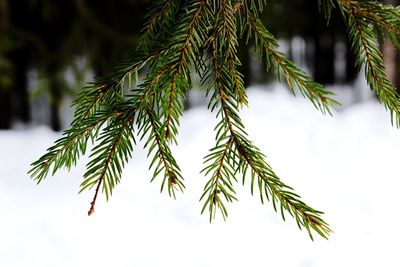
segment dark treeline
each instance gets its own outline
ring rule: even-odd
[[[71,65],[78,55],[84,55],[94,70],[96,75],[105,75],[111,72],[115,63],[122,58],[134,47],[139,35],[143,22],[143,16],[148,8],[150,1],[143,0],[139,1],[125,0],[118,1],[102,0],[77,0],[63,1],[41,0],[0,0],[0,109],[0,128],[5,129],[10,128],[12,120],[17,119],[24,122],[29,122],[31,118],[29,105],[28,78],[28,69],[33,68],[42,76],[46,78],[48,84],[46,92],[49,98],[50,105],[49,110],[51,127],[55,130],[60,130],[59,107],[60,101],[64,94],[68,91],[62,74],[66,66]]]
[[[64,75],[66,66],[73,65],[77,56],[85,57],[95,74],[101,76],[109,74],[115,64],[135,48],[144,21],[144,17],[152,1],[148,0],[76,0],[62,1],[40,0],[0,0],[0,129],[8,129],[15,119],[26,123],[31,121],[30,106],[30,93],[28,89],[28,70],[35,69],[39,75],[46,78],[47,84],[45,92],[49,100],[49,124],[55,130],[60,130],[61,126],[60,121],[59,106],[63,96],[71,91],[68,87]],[[292,60],[306,68],[318,82],[325,84],[340,83],[349,83],[355,78],[357,71],[354,67],[354,58],[347,41],[344,23],[340,15],[334,12],[328,26],[323,14],[318,12],[318,1],[294,0],[269,0],[263,15],[264,23],[278,36],[287,43],[287,52]],[[269,75],[255,75],[250,51],[251,43],[246,46],[243,41],[240,53],[243,65],[242,71],[245,75],[247,84],[265,81]],[[389,67],[388,72],[393,81],[398,84],[398,54],[390,47],[384,46],[385,60]],[[396,4],[397,0],[386,0],[387,3]]]

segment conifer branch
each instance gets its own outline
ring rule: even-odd
[[[76,164],[82,154],[85,154],[88,141],[93,138],[93,137],[103,124],[114,117],[119,115],[124,111],[109,112],[105,111],[103,112],[98,112],[97,116],[84,119],[79,123],[75,123],[75,128],[71,128],[65,131],[64,132],[64,136],[56,141],[54,146],[51,147],[47,150],[48,152],[32,164],[32,168],[28,173],[39,183],[46,177],[51,167],[53,166],[52,176],[62,167],[66,167],[68,170]]]
[[[124,164],[132,157],[131,153],[133,149],[131,141],[136,143],[133,134],[133,124],[138,112],[145,107],[153,129],[157,129],[154,118],[149,112],[148,101],[154,96],[154,92],[157,84],[172,67],[172,65],[168,65],[153,77],[149,83],[143,85],[143,90],[137,91],[137,94],[131,95],[131,100],[123,105],[131,104],[111,124],[104,129],[101,136],[97,141],[100,142],[92,151],[90,158],[94,158],[87,166],[87,171],[84,175],[85,180],[82,182],[80,192],[91,188],[96,185],[95,193],[88,215],[90,215],[94,212],[94,208],[101,184],[107,200],[112,195],[112,191],[115,185],[119,183]],[[162,153],[166,150],[164,142],[163,144],[156,133],[156,140],[160,150],[154,157],[162,156],[164,163],[167,163],[167,173],[170,178],[168,181],[168,191],[175,196],[175,187],[180,189],[184,188],[177,165],[169,162],[166,158],[165,154],[171,154],[167,147],[167,153]],[[160,169],[160,164],[156,169],[155,173],[159,173]],[[165,179],[163,180],[162,188],[165,182]],[[149,141],[153,139],[150,136]]]
[[[326,17],[328,22],[329,22],[331,15],[332,10],[335,6],[334,4],[334,0],[318,0],[318,4],[320,12],[322,10]]]
[[[74,102],[76,109],[71,128],[63,132],[63,137],[56,141],[54,146],[50,147],[47,153],[36,161],[32,163],[32,168],[28,173],[39,183],[46,177],[52,165],[53,167],[53,176],[57,171],[63,167],[67,167],[69,169],[76,164],[82,154],[85,154],[87,145],[90,140],[94,141],[101,126],[114,117],[120,115],[123,111],[110,110],[103,107],[104,103],[110,104],[118,100],[122,101],[120,94],[120,84],[128,74],[139,70],[143,67],[150,61],[159,56],[164,51],[160,51],[151,55],[147,58],[129,67],[127,73],[119,74],[116,78],[110,79],[107,83],[105,80],[99,81],[80,94]],[[143,94],[143,97],[147,94]]]
[[[222,193],[226,201],[231,202],[236,199],[231,179],[235,179],[234,173],[236,172],[235,155],[233,151],[234,138],[231,134],[230,129],[232,126],[223,109],[222,102],[230,96],[227,95],[233,93],[228,89],[232,88],[230,81],[226,79],[226,73],[227,65],[221,64],[217,49],[217,39],[213,39],[210,45],[210,63],[213,69],[213,73],[205,78],[209,81],[208,91],[214,86],[214,92],[210,102],[214,102],[212,110],[220,104],[220,109],[217,115],[221,117],[221,120],[216,127],[217,133],[216,139],[217,143],[215,147],[210,150],[210,154],[205,157],[205,163],[212,162],[202,170],[206,175],[213,171],[210,179],[204,187],[204,192],[200,200],[206,199],[202,209],[202,214],[208,206],[210,217],[210,222],[215,216],[217,207],[225,220],[228,215],[225,205],[219,195]]]
[[[294,63],[286,59],[284,55],[276,49],[279,47],[276,39],[268,31],[263,25],[261,21],[252,15],[249,10],[245,10],[248,27],[248,35],[253,33],[257,49],[261,57],[265,56],[265,60],[267,67],[272,68],[277,73],[279,80],[283,76],[287,84],[295,95],[295,88],[297,88],[303,96],[308,98],[312,102],[314,106],[324,114],[327,113],[331,114],[331,107],[335,107],[339,105],[339,103],[331,97],[333,93],[327,90],[320,84],[313,81],[311,77],[301,70],[296,67]]]
[[[352,1],[345,0],[341,0],[344,10],[347,14],[348,30],[352,47],[356,54],[358,59],[358,67],[365,66],[365,75],[371,90],[376,92],[378,98],[390,112],[392,124],[396,124],[397,127],[400,127],[400,98],[394,86],[390,82],[385,71],[382,55],[379,49],[379,44],[372,24],[363,18],[356,12],[356,7],[352,4]]]
[[[230,177],[234,177],[235,169],[230,159],[234,156],[233,151],[233,138],[229,137],[227,141],[222,144],[217,146],[210,150],[210,154],[205,157],[205,163],[212,161],[207,167],[202,170],[206,177],[212,170],[213,172],[210,179],[204,187],[204,191],[200,199],[200,201],[207,197],[202,209],[201,213],[204,213],[205,209],[208,207],[210,218],[210,223],[214,217],[215,219],[216,211],[216,207],[220,210],[224,220],[227,218],[228,214],[227,210],[220,196],[221,192],[228,202],[233,202],[233,200],[237,200],[235,196],[236,193],[233,187]],[[223,141],[221,138],[219,142]]]
[[[141,89],[135,90],[139,95],[144,91],[145,93],[139,97],[135,96],[138,100],[134,105],[138,107],[137,114],[136,113],[138,130],[142,140],[145,136],[147,140],[144,147],[149,147],[148,157],[153,153],[153,157],[149,168],[154,168],[154,172],[151,181],[152,181],[164,170],[164,178],[161,185],[161,190],[162,192],[166,182],[168,183],[168,193],[175,198],[175,191],[177,190],[181,191],[185,188],[180,170],[169,148],[165,132],[165,128],[156,114],[152,109],[152,107],[160,106],[161,98],[158,86],[169,80],[169,74],[175,65],[171,63],[158,70],[154,71],[154,73],[149,73],[145,83],[141,85]]]
[[[186,92],[189,87],[189,83],[184,81],[189,81],[190,71],[190,67],[193,66],[199,54],[199,52],[206,38],[206,32],[201,29],[204,24],[202,16],[208,16],[205,12],[207,1],[204,0],[199,2],[195,2],[190,7],[191,9],[187,11],[190,15],[190,16],[185,15],[178,23],[177,35],[181,37],[182,36],[181,40],[173,38],[170,42],[176,45],[178,52],[171,55],[172,58],[177,58],[176,62],[170,63],[174,65],[173,70],[169,75],[172,79],[168,81],[169,85],[167,89],[165,104],[166,114],[166,120],[165,125],[166,129],[165,133],[167,139],[173,139],[176,144],[175,136],[177,133],[177,125],[179,125],[179,117],[182,115],[183,105],[180,99],[184,98]]]
[[[236,199],[231,179],[235,177],[235,173],[239,170],[243,173],[243,184],[249,169],[252,177],[251,188],[252,193],[253,191],[254,180],[257,176],[261,201],[264,202],[264,195],[267,199],[272,201],[275,211],[277,211],[277,203],[279,203],[282,217],[285,221],[285,211],[295,218],[299,228],[306,228],[312,240],[312,229],[326,239],[331,231],[328,225],[321,217],[322,212],[317,211],[301,201],[300,196],[294,193],[292,188],[283,183],[266,162],[262,153],[248,140],[246,132],[239,116],[235,96],[229,89],[233,85],[223,77],[226,70],[227,71],[222,57],[218,53],[216,40],[211,45],[210,59],[214,72],[214,82],[210,84],[213,85],[215,89],[212,100],[219,103],[210,106],[220,107],[217,115],[221,117],[221,122],[216,126],[217,134],[217,145],[211,150],[209,155],[205,159],[205,163],[212,161],[203,171],[206,175],[213,171],[211,178],[207,183],[201,199],[202,200],[207,196],[206,200],[203,206],[202,212],[208,207],[210,215],[210,221],[215,215],[215,210],[219,208],[224,219],[228,216],[227,210],[219,194],[222,193],[226,201],[231,202]]]
[[[363,20],[373,24],[380,29],[385,30],[395,35],[399,38],[400,32],[400,13],[398,9],[390,5],[385,4],[385,5],[375,0],[371,1],[359,1],[339,0],[339,5],[344,12],[351,12],[353,16],[360,20]],[[398,42],[393,44],[398,44]]]
[[[149,47],[155,46],[155,44],[159,44],[166,37],[158,38],[161,33],[169,32],[169,28],[171,25],[175,16],[178,11],[178,6],[180,1],[174,0],[161,0],[153,2],[154,7],[150,11],[147,16],[147,21],[144,26],[144,31],[140,39],[137,51],[138,50],[143,50],[146,54],[149,50]],[[168,30],[163,31],[163,28]]]
[[[163,128],[161,124],[154,113],[148,105],[146,111],[148,118],[148,124],[150,125],[145,125],[144,132],[150,132],[145,147],[149,146],[148,156],[154,151],[154,155],[150,167],[151,169],[154,165],[154,172],[153,176],[151,180],[152,181],[162,172],[164,173],[164,177],[162,182],[160,191],[162,192],[165,186],[166,181],[167,182],[168,192],[170,196],[176,198],[176,190],[183,192],[185,187],[183,183],[183,178],[180,172],[180,169],[177,164],[173,157],[163,133]],[[148,129],[151,127],[151,130]]]
[[[106,196],[107,201],[112,194],[113,187],[120,182],[121,174],[125,164],[132,156],[133,147],[131,141],[135,142],[133,135],[133,130],[132,126],[134,113],[128,113],[126,116],[122,115],[104,129],[98,141],[100,142],[97,146],[93,148],[90,157],[93,158],[87,165],[87,171],[84,175],[84,180],[81,184],[81,192],[96,185],[95,194],[88,213],[89,217],[94,212],[94,208],[99,190],[100,187],[103,183],[102,190]],[[112,137],[108,134],[112,132]],[[119,120],[123,120],[122,124]]]
[[[275,174],[269,165],[265,161],[264,157],[252,143],[246,140],[238,138],[235,143],[239,152],[242,161],[240,167],[243,171],[243,181],[250,168],[252,189],[251,187],[252,193],[255,178],[257,177],[257,181],[259,188],[259,192],[261,200],[263,203],[264,194],[268,201],[272,201],[275,211],[277,211],[277,202],[280,206],[280,210],[283,220],[285,220],[285,211],[289,213],[296,221],[301,230],[303,226],[308,232],[312,240],[313,238],[311,230],[313,230],[323,237],[327,239],[329,234],[332,232],[328,225],[321,217],[323,213],[312,208],[303,202],[300,198],[300,196],[293,192],[293,189],[282,182],[279,177]]]
[[[262,13],[264,8],[267,3],[267,0],[244,0],[246,7],[247,7],[249,11],[250,11],[257,17],[259,17],[259,14]],[[243,1],[243,0],[239,0],[239,1]]]
[[[162,174],[161,192],[167,186],[169,195],[175,197],[176,191],[181,191],[185,188],[181,171],[170,149],[171,140],[175,142],[183,106],[182,101],[192,85],[190,75],[193,68],[200,74],[202,84],[211,96],[208,107],[212,111],[217,110],[216,144],[205,158],[206,166],[202,172],[210,176],[200,199],[204,201],[202,213],[208,208],[211,222],[219,209],[224,220],[228,215],[225,203],[237,200],[234,185],[238,174],[243,175],[243,184],[249,176],[253,195],[256,182],[261,200],[271,201],[275,210],[279,210],[284,220],[287,213],[295,219],[300,229],[305,227],[312,239],[313,230],[326,239],[331,231],[321,217],[322,213],[305,204],[298,195],[275,174],[260,151],[249,139],[239,113],[240,108],[248,102],[242,74],[237,70],[241,63],[237,55],[238,39],[247,33],[247,39],[254,38],[257,51],[264,60],[268,68],[272,68],[280,80],[284,79],[293,93],[297,90],[311,101],[318,110],[328,114],[338,104],[323,86],[313,81],[310,76],[298,68],[279,51],[277,40],[262,24],[259,15],[266,4],[266,0],[191,0],[187,1],[167,0],[157,0],[149,15],[140,44],[135,54],[118,65],[109,77],[98,79],[77,97],[74,103],[76,109],[70,129],[64,131],[63,135],[43,156],[33,163],[29,175],[39,183],[46,177],[52,167],[54,173],[62,167],[71,168],[86,151],[90,140],[93,144],[80,192],[87,189],[96,188],[88,215],[92,214],[99,194],[103,192],[108,200],[121,178],[122,169],[132,155],[136,135],[145,140],[145,145],[151,158],[150,169],[154,170],[151,181]],[[373,1],[335,0],[319,0],[319,5],[329,20],[332,10],[336,5],[345,17],[348,24],[350,40],[357,57],[359,66],[364,65],[367,79],[372,90],[376,91],[379,99],[390,112],[393,120],[400,126],[400,101],[398,95],[386,76],[375,30],[388,32],[394,44],[400,48],[400,9]],[[138,85],[138,74],[147,65],[144,82]]]
[[[237,70],[237,66],[241,64],[237,56],[237,49],[238,45],[236,16],[234,7],[231,6],[231,1],[220,1],[220,9],[222,14],[221,16],[223,20],[221,24],[222,32],[219,34],[221,41],[226,40],[227,50],[226,48],[227,60],[229,67],[230,71],[232,75],[233,83],[233,89],[238,99],[239,105],[248,105],[247,94],[244,85],[243,79],[241,73]]]
[[[167,101],[167,116],[165,125],[166,131],[166,138],[169,139],[174,138],[177,133],[176,130],[176,122],[179,116],[182,114],[181,111],[183,107],[177,96],[176,89],[176,84],[177,74],[175,74],[172,79],[170,85],[170,89],[168,92],[169,95]],[[180,109],[176,109],[177,105]],[[176,142],[176,139],[173,140]]]

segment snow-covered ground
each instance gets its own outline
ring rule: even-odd
[[[93,192],[76,195],[84,167],[84,162],[69,173],[60,173],[38,186],[26,175],[29,165],[60,135],[44,127],[0,132],[0,266],[61,267],[98,266],[183,266],[289,266],[309,267],[400,266],[399,245],[400,236],[399,193],[400,182],[399,169],[400,133],[391,126],[389,115],[382,106],[372,100],[354,105],[330,116],[322,116],[306,99],[292,97],[283,87],[268,91],[253,88],[249,91],[250,107],[243,110],[242,114],[250,136],[266,155],[268,161],[285,182],[292,186],[314,208],[325,211],[325,217],[334,231],[328,241],[318,237],[312,243],[305,232],[299,231],[293,220],[282,221],[269,203],[262,205],[257,197],[252,197],[248,186],[237,185],[240,202],[228,205],[229,217],[225,223],[220,217],[210,225],[207,215],[200,215],[201,204],[198,200],[206,180],[199,172],[202,168],[202,158],[213,145],[215,118],[204,108],[199,107],[183,114],[178,147],[173,149],[185,176],[187,191],[174,200],[159,192],[160,180],[149,183],[150,174],[147,170],[149,163],[142,148],[137,149],[110,201],[106,203],[103,195],[96,207],[96,212],[90,217],[86,215]]]

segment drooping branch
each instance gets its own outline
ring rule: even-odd
[[[219,103],[211,105],[215,107],[219,106],[218,115],[222,120],[217,126],[216,146],[210,150],[210,154],[206,158],[206,162],[210,162],[208,166],[203,170],[207,174],[213,171],[210,179],[205,186],[205,191],[201,198],[206,199],[202,210],[203,212],[207,206],[210,213],[210,220],[214,217],[216,208],[220,208],[223,218],[227,218],[227,211],[223,202],[219,195],[221,192],[229,203],[236,199],[231,179],[240,170],[243,174],[243,183],[248,171],[252,176],[251,189],[252,193],[255,178],[259,187],[261,201],[264,202],[264,196],[273,203],[274,208],[277,212],[277,203],[279,203],[282,217],[285,221],[285,211],[291,215],[296,221],[300,229],[304,226],[312,239],[312,229],[326,239],[331,231],[328,225],[321,217],[322,212],[316,210],[304,203],[296,193],[280,179],[266,162],[263,155],[256,146],[249,141],[243,124],[238,114],[238,105],[234,102],[238,101],[235,96],[229,88],[233,87],[232,81],[226,79],[224,75],[228,71],[224,61],[218,50],[216,40],[210,46],[210,59],[212,67],[214,71],[213,81],[214,92],[212,100]]]
[[[363,65],[365,69],[365,75],[371,90],[375,91],[379,99],[390,112],[393,124],[400,128],[400,97],[397,92],[395,87],[391,83],[387,77],[381,51],[379,49],[378,39],[374,30],[372,23],[359,14],[360,10],[358,6],[351,1],[345,0],[341,0],[342,7],[347,16],[348,32],[352,47],[358,59],[358,65],[361,69]]]
[[[251,15],[250,11],[246,10],[245,11],[248,27],[248,35],[252,34],[254,37],[257,49],[261,57],[264,57],[267,67],[271,67],[277,74],[279,78],[283,76],[287,84],[294,94],[296,89],[298,89],[302,95],[306,97],[313,103],[315,107],[323,113],[327,113],[331,114],[331,108],[340,105],[337,101],[332,98],[333,93],[325,89],[321,84],[314,82],[310,76],[295,66],[295,64],[287,59],[285,57],[281,52],[277,50],[278,46],[277,41],[268,31],[263,25],[260,20]]]

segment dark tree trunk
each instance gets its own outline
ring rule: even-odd
[[[50,116],[51,124],[51,128],[55,131],[59,131],[61,130],[60,115],[59,108],[58,104],[53,101],[52,101],[50,106],[51,118]]]
[[[314,64],[314,77],[316,81],[325,84],[332,84],[334,81],[334,42],[333,33],[329,32],[325,33],[317,32],[314,38],[315,51]]]
[[[355,80],[359,72],[357,67],[356,66],[356,58],[350,44],[349,40],[347,38],[346,47],[346,81],[347,83],[351,82]]]
[[[238,54],[240,62],[241,60],[241,65],[239,68],[239,70],[243,75],[244,86],[246,87],[252,82],[256,82],[250,80],[251,76],[250,71],[251,71],[250,60],[249,51],[249,47],[246,45],[245,38],[243,38],[239,40]]]
[[[397,52],[395,48],[390,42],[389,38],[386,38],[386,40],[383,45],[383,58],[388,77],[391,82],[396,86],[398,87],[398,82],[399,84],[398,77],[398,69],[397,71],[398,65]]]
[[[11,125],[11,108],[10,101],[11,97],[10,96],[10,92],[6,90],[2,90],[0,87],[0,129],[9,129]]]
[[[30,121],[31,118],[30,113],[29,95],[27,85],[27,70],[29,62],[28,55],[24,49],[20,49],[13,52],[10,57],[14,67],[13,82],[11,88],[12,97],[11,102],[12,108],[12,112],[16,118],[26,123]]]
[[[10,104],[11,100],[9,88],[7,88],[7,84],[4,79],[8,79],[7,75],[9,75],[8,70],[5,66],[0,66],[0,129],[6,129],[10,128],[11,124],[11,106]],[[4,52],[1,46],[4,42],[6,37],[6,31],[8,19],[8,15],[7,0],[0,0],[0,59],[5,57]]]
[[[389,37],[385,37],[387,38],[383,44],[383,58],[388,77],[391,82],[397,87],[397,90],[400,94],[400,87],[399,70],[398,70],[400,66],[399,61],[399,57],[398,52],[391,42]],[[384,0],[384,4],[388,4],[396,6],[399,2],[398,0]]]
[[[51,128],[55,131],[61,131],[60,111],[59,109],[61,104],[62,98],[63,93],[62,92],[63,86],[58,76],[58,67],[56,63],[52,64],[49,64],[48,68],[46,73],[47,73],[49,79],[50,101],[50,124]]]

